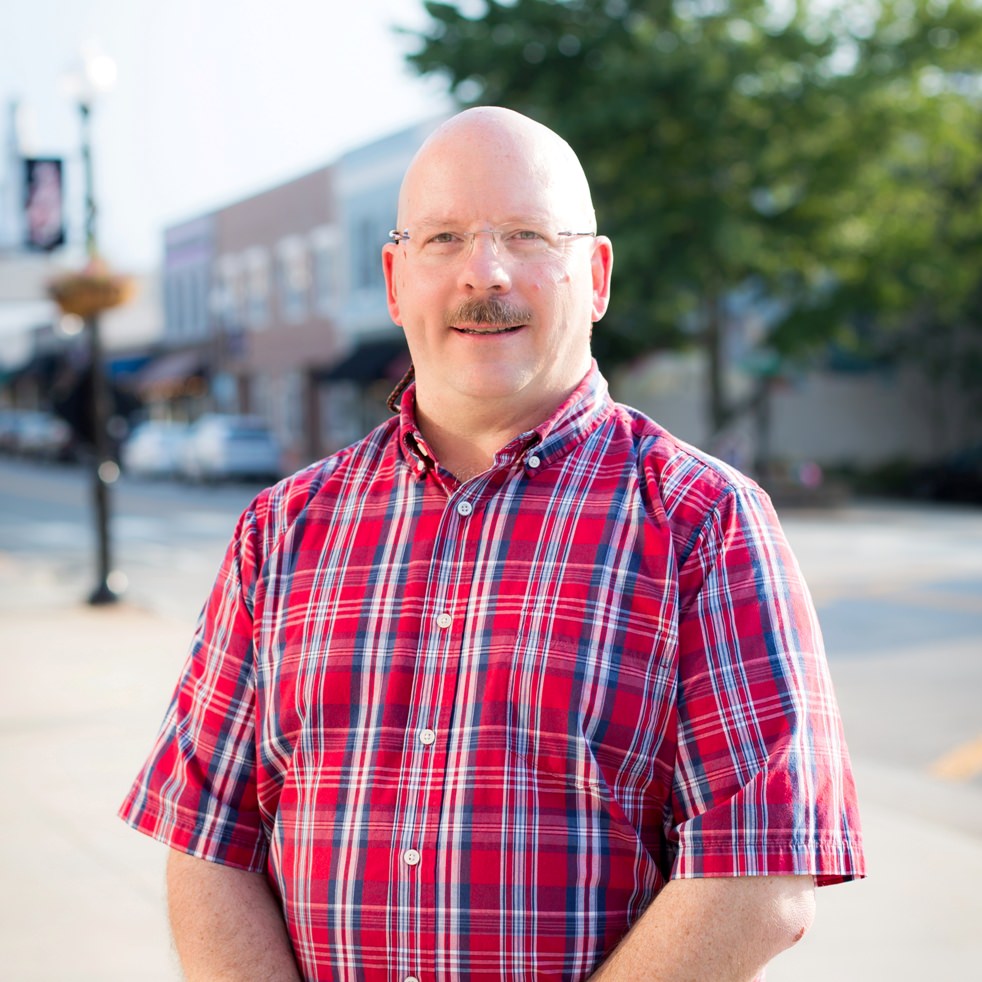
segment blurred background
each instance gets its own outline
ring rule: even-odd
[[[594,187],[600,227],[618,247],[613,307],[596,334],[596,352],[619,397],[649,412],[675,432],[751,471],[781,496],[856,489],[930,497],[982,498],[982,240],[982,13],[975,1],[864,3],[702,0],[523,0],[445,4],[372,0],[348,6],[287,1],[274,16],[259,2],[95,2],[79,6],[41,0],[10,11],[0,64],[0,95],[6,96],[0,217],[0,446],[26,454],[75,457],[92,442],[91,330],[52,299],[52,281],[92,262],[120,288],[100,317],[111,453],[144,420],[191,423],[206,413],[249,414],[273,433],[285,472],[351,441],[384,416],[383,396],[405,366],[405,349],[387,315],[377,253],[392,224],[400,173],[429,130],[457,104],[503,103],[556,127],[580,153]],[[167,437],[175,448],[184,431],[172,425]]]
[[[387,415],[384,399],[409,362],[403,339],[388,318],[379,259],[406,164],[429,132],[460,105],[505,104],[553,126],[578,151],[594,189],[599,229],[613,238],[617,257],[612,307],[595,332],[595,352],[617,398],[757,477],[774,496],[817,598],[881,867],[869,884],[830,891],[831,932],[789,955],[781,979],[966,978],[982,956],[970,877],[982,873],[982,190],[982,2],[974,0],[511,0],[319,2],[35,0],[4,12],[0,40],[0,648],[10,682],[0,704],[7,742],[0,784],[11,797],[3,861],[22,890],[4,909],[4,945],[17,951],[16,978],[174,978],[173,967],[141,961],[147,945],[164,947],[157,854],[111,818],[149,743],[192,625],[237,515],[260,486],[356,439]],[[37,908],[84,940],[84,971],[49,946]],[[910,864],[915,839],[951,862]]]

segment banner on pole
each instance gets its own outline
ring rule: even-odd
[[[24,207],[25,246],[29,249],[40,251],[50,251],[66,244],[63,199],[63,164],[60,158],[30,158],[25,160]]]

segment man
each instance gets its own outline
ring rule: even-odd
[[[608,306],[612,244],[596,232],[588,185],[573,151],[551,131],[509,110],[482,107],[457,115],[432,134],[409,168],[400,194],[398,224],[382,253],[390,314],[404,328],[415,370],[392,419],[365,439],[261,494],[240,519],[155,750],[123,807],[128,822],[171,845],[168,874],[172,927],[189,979],[556,979],[749,980],[808,929],[815,885],[864,874],[854,788],[811,602],[766,497],[754,483],[682,443],[636,412],[612,403],[590,353],[591,331]]]

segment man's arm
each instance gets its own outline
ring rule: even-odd
[[[266,982],[301,982],[282,914],[264,876],[203,860],[172,850],[169,855],[167,867],[168,902],[171,928],[187,982],[249,982],[260,979]]]
[[[729,877],[671,880],[593,977],[594,982],[749,982],[776,955],[800,940],[812,922],[814,911],[814,885],[812,876]]]

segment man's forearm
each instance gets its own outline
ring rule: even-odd
[[[301,980],[282,914],[264,876],[205,861],[176,852],[170,852],[167,869],[168,901],[171,928],[187,982],[292,982]]]
[[[591,982],[716,982],[748,982],[781,951],[798,942],[810,926],[814,910],[814,884],[811,876],[772,877],[675,880],[667,885],[593,977]]]

